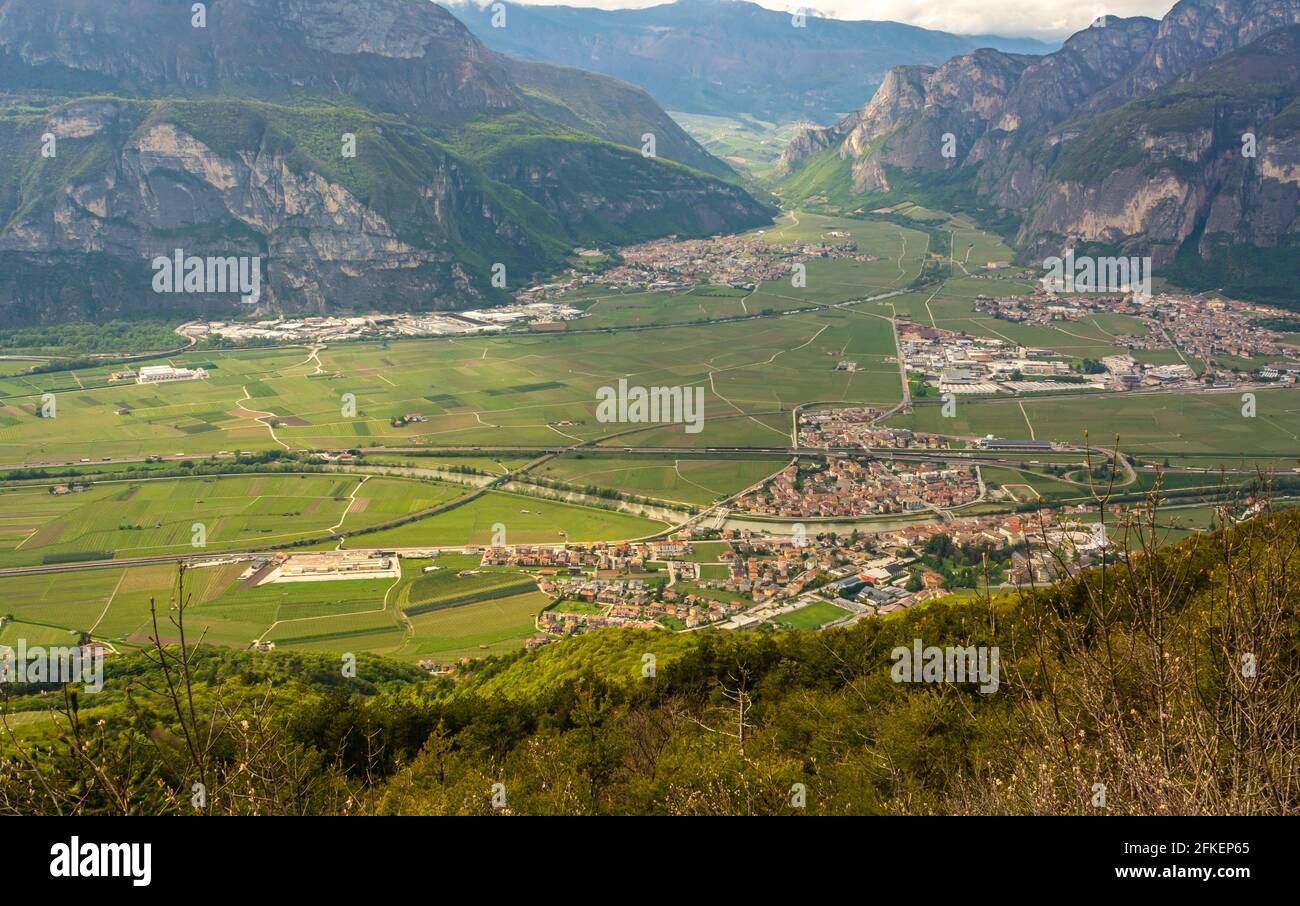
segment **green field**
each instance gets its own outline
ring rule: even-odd
[[[538,591],[507,597],[497,598],[421,614],[411,618],[412,634],[394,655],[406,659],[432,658],[445,663],[464,657],[482,657],[495,654],[504,654],[522,647],[525,639],[536,633],[536,617],[547,604],[547,598]]]
[[[458,575],[465,567],[447,561],[403,561],[403,581],[392,597],[393,604],[409,617],[433,611],[536,591],[536,581],[521,571],[496,568],[477,570],[471,575]]]
[[[470,467],[494,473],[506,465],[474,448],[549,447],[587,442],[613,447],[632,443],[670,447],[789,446],[790,410],[812,401],[891,406],[902,396],[889,318],[898,317],[1055,351],[1071,358],[1096,358],[1119,351],[1117,335],[1144,333],[1144,323],[1122,315],[1094,314],[1076,322],[1030,325],[997,320],[974,309],[976,296],[1028,291],[1032,284],[1014,279],[1015,268],[987,268],[1011,257],[1004,241],[955,216],[929,232],[888,221],[845,218],[797,211],[748,236],[758,242],[820,241],[845,232],[875,261],[812,260],[804,288],[782,278],[749,291],[705,286],[681,293],[619,292],[588,286],[570,294],[590,317],[566,324],[566,332],[339,343],[313,353],[302,347],[218,350],[175,356],[174,363],[206,366],[208,380],[149,385],[109,380],[115,365],[44,374],[0,371],[0,464],[79,464],[81,460],[243,450],[296,450],[392,447],[464,447]],[[1078,411],[1095,430],[1128,434],[1138,450],[1268,454],[1297,451],[1300,424],[1293,390],[1279,390],[1247,430],[1216,430],[1220,406],[1209,396],[1142,396],[1026,404],[1035,430],[1046,436],[1077,435]],[[622,379],[631,385],[700,388],[704,391],[704,430],[688,434],[680,424],[602,423],[596,416],[596,392]],[[952,434],[1021,433],[1030,429],[1016,405],[960,401],[967,414],[942,427],[919,406],[911,424]],[[934,288],[906,291],[932,250],[932,234],[942,238],[952,276]],[[1174,349],[1135,352],[1147,362],[1179,361]],[[405,462],[410,455],[372,450],[376,462]],[[647,473],[643,477],[665,494],[683,492]],[[37,417],[47,392],[56,403],[52,418]],[[857,372],[834,371],[838,360],[855,361]],[[407,414],[422,417],[399,427],[392,420]],[[456,456],[434,461],[454,468]],[[912,216],[938,215],[909,207]]]
[[[319,352],[320,368],[302,349],[242,350],[178,356],[177,363],[208,365],[210,379],[157,385],[104,384],[105,373],[74,372],[0,379],[0,461],[19,464],[76,464],[80,459],[266,449],[344,449],[368,446],[551,445],[608,437],[639,426],[597,421],[596,391],[625,377],[632,385],[704,387],[704,431],[688,436],[695,446],[729,441],[728,416],[786,411],[810,399],[837,399],[865,403],[893,403],[900,394],[896,371],[881,360],[893,352],[889,325],[883,318],[850,309],[825,309],[805,314],[647,331],[342,344]],[[860,275],[810,270],[807,298],[827,302],[861,296]],[[54,393],[56,417],[37,418],[42,392]],[[858,373],[835,372],[835,362],[845,355],[859,360]],[[426,419],[395,428],[390,420],[413,413]],[[838,270],[845,262],[827,262],[827,269]]]
[[[714,542],[697,542],[692,544],[690,553],[681,558],[687,561],[705,564],[717,563],[721,554],[726,551],[731,549],[731,545],[723,540]]]
[[[46,483],[0,487],[0,566],[33,565],[63,559],[96,559],[93,555],[111,552],[114,558],[266,548],[336,531],[350,531],[399,519],[464,495],[465,489],[457,485],[379,477],[338,474],[268,474],[97,482],[84,491],[54,496]]]
[[[1018,502],[1031,502],[1040,497],[1046,502],[1053,503],[1067,500],[1088,499],[1088,487],[1080,487],[1039,472],[1001,467],[981,466],[980,470],[985,483],[991,487],[1001,487],[1009,485]]]
[[[1081,444],[1086,430],[1091,445],[1110,447],[1118,436],[1122,449],[1147,457],[1184,454],[1211,454],[1230,462],[1300,457],[1300,393],[1294,390],[1256,390],[1257,417],[1242,417],[1241,393],[1159,394],[1119,394],[1073,399],[1033,400],[958,400],[955,418],[943,418],[939,406],[916,406],[911,416],[898,416],[889,423],[918,430],[977,437],[987,434],[1015,438],[1031,437]]]
[[[1017,325],[975,310],[976,297],[1028,292],[1034,284],[1017,278],[1008,244],[962,217],[900,204],[888,221],[791,211],[747,239],[777,245],[851,238],[871,261],[813,259],[803,288],[784,278],[749,289],[707,286],[681,292],[636,292],[590,284],[560,297],[588,313],[561,331],[187,352],[169,361],[208,369],[208,380],[146,385],[110,378],[117,365],[32,375],[24,363],[0,362],[0,465],[73,468],[87,489],[55,496],[50,489],[73,479],[12,480],[0,486],[0,568],[85,561],[108,568],[0,578],[12,617],[0,638],[56,641],[83,631],[123,646],[144,645],[151,634],[150,599],[162,606],[164,638],[173,638],[165,610],[175,594],[175,565],[123,566],[112,559],[261,550],[302,542],[304,548],[380,549],[629,540],[663,534],[673,513],[707,507],[767,478],[788,463],[795,407],[809,403],[890,407],[902,400],[892,320],[900,319],[1051,350],[1075,360],[1125,351],[1118,336],[1146,334],[1146,323],[1120,314],[1095,313],[1073,322]],[[281,647],[333,652],[366,651],[445,661],[515,650],[531,635],[544,600],[525,572],[493,569],[461,577],[479,558],[446,552],[433,561],[404,561],[402,578],[245,586],[240,562],[187,573],[189,637],[234,647],[265,639]],[[1132,393],[1053,399],[958,399],[955,419],[927,398],[889,424],[954,437],[956,448],[987,434],[1079,444],[1120,447],[1147,462],[1238,467],[1300,463],[1300,389],[1257,390],[1257,417],[1242,417],[1240,392]],[[359,464],[337,471],[148,478],[139,473],[181,468],[176,454],[363,450]],[[640,387],[669,386],[704,393],[703,430],[694,434],[679,422],[601,422],[596,394],[621,380]],[[1085,499],[1088,489],[1042,471],[1045,463],[1078,463],[1081,454],[1004,454],[1010,464],[981,467],[989,487],[1011,487],[1016,500],[984,501],[966,514],[1002,511],[1040,496],[1052,505]],[[835,605],[818,602],[777,620],[781,625],[816,628],[847,614]],[[742,124],[701,123],[740,156],[764,151]],[[1212,510],[1200,504],[1172,510],[1165,524],[1176,535],[1209,526]],[[722,579],[724,542],[697,545],[689,558],[706,565],[702,580]],[[1215,475],[1173,473],[1164,490],[1215,489]],[[1133,352],[1151,364],[1182,361],[1176,349]],[[1152,487],[1155,477],[1147,472],[1119,490],[1130,495]],[[682,581],[679,591],[745,600]],[[950,271],[942,284],[916,280],[939,265]],[[834,370],[847,359],[857,371]]]
[[[534,620],[544,603],[532,580],[518,571],[489,569],[475,576],[456,577],[459,570],[478,566],[478,558],[445,555],[435,560],[402,561],[403,578],[265,584],[249,588],[238,579],[244,563],[188,570],[185,575],[187,640],[243,648],[256,639],[274,641],[278,647],[337,652],[369,651],[413,659],[429,656],[475,657],[517,648],[534,630]],[[176,566],[165,564],[52,575],[0,577],[0,593],[12,602],[7,610],[14,618],[0,633],[0,644],[14,644],[20,637],[30,644],[68,644],[81,631],[125,648],[147,645],[154,631],[150,613],[150,598],[158,604],[161,638],[174,642],[178,634],[167,618],[176,595]],[[425,574],[422,567],[435,563],[443,569]]]
[[[849,615],[849,611],[832,603],[821,601],[816,601],[782,615],[773,621],[784,627],[796,629],[816,629],[826,624],[843,618]]]
[[[720,499],[731,496],[777,472],[789,462],[784,457],[750,457],[718,458],[699,456],[628,456],[581,454],[567,454],[549,461],[531,472],[530,477],[561,481],[578,486],[612,490],[629,495],[650,497],[672,502],[707,506]]]
[[[491,544],[497,524],[504,527],[506,544],[561,543],[565,541],[624,540],[657,534],[666,527],[663,523],[632,514],[535,498],[503,492],[491,491],[469,502],[431,517],[397,527],[357,536],[348,546],[356,548],[479,545]]]
[[[761,179],[769,174],[781,153],[802,129],[805,124],[795,123],[777,124],[758,119],[746,114],[730,117],[670,111],[670,115],[695,139],[713,155],[727,161],[738,171]]]

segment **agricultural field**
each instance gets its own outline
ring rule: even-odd
[[[1300,389],[1256,390],[1257,417],[1242,417],[1240,393],[1150,394],[1092,395],[1083,399],[958,401],[955,418],[944,418],[938,405],[916,406],[912,414],[893,417],[891,425],[973,438],[989,434],[1001,437],[1026,437],[1081,444],[1086,430],[1091,445],[1110,447],[1118,434],[1121,448],[1149,460],[1184,455],[1212,455],[1206,465],[1225,464],[1249,468],[1251,463],[1300,458]]]
[[[516,649],[535,629],[535,619],[545,602],[532,579],[519,571],[490,569],[466,578],[455,575],[462,569],[477,568],[478,558],[451,554],[432,560],[402,560],[403,578],[265,584],[247,588],[238,578],[246,564],[236,563],[185,571],[187,640],[243,648],[255,640],[274,641],[278,647],[336,652],[367,651],[407,658],[479,656]],[[0,632],[0,644],[15,644],[20,637],[30,644],[71,644],[82,631],[124,649],[147,645],[154,631],[150,611],[150,598],[158,604],[160,636],[173,641],[177,633],[168,620],[168,607],[176,598],[177,572],[175,565],[163,564],[51,575],[0,577],[0,592],[13,602],[7,611],[13,618]],[[438,572],[423,573],[424,566],[440,565]]]
[[[632,514],[497,491],[489,491],[471,501],[430,517],[400,526],[357,536],[344,546],[354,548],[484,545],[492,543],[498,525],[504,527],[505,544],[562,543],[566,541],[625,540],[655,535],[667,527],[664,523]]]
[[[169,608],[177,599],[178,571],[173,563],[50,574],[0,577],[0,593],[12,602],[7,611],[15,618],[6,628],[4,638],[33,638],[34,627],[56,628],[63,633],[85,632],[123,648],[145,645],[152,634],[151,600],[158,610],[159,634],[168,640],[176,634],[169,620]],[[185,572],[185,598],[189,603],[186,622],[187,638],[220,645],[246,646],[272,623],[278,602],[257,595],[255,601],[233,601],[233,589],[245,564],[236,563]],[[291,585],[267,586],[287,590]]]
[[[1006,243],[958,216],[920,230],[891,222],[791,212],[748,238],[775,244],[852,238],[875,261],[812,260],[802,288],[783,278],[749,290],[709,286],[681,292],[632,292],[590,285],[563,297],[588,315],[553,332],[190,352],[166,361],[207,370],[207,380],[144,385],[111,378],[118,365],[32,375],[21,362],[0,362],[0,466],[70,465],[90,483],[84,491],[52,494],[68,478],[0,484],[0,568],[82,562],[103,568],[0,578],[11,619],[0,638],[59,641],[81,631],[124,647],[144,645],[152,633],[151,600],[165,609],[176,595],[176,566],[112,564],[125,558],[192,553],[197,525],[209,553],[249,551],[309,540],[302,549],[448,547],[638,539],[665,533],[671,513],[629,500],[600,507],[533,496],[568,492],[518,483],[481,491],[492,479],[531,465],[527,478],[562,483],[595,495],[651,498],[680,509],[707,507],[769,477],[788,462],[795,407],[806,404],[891,407],[902,398],[892,318],[1053,350],[1071,358],[1099,358],[1124,350],[1119,337],[1147,333],[1144,322],[1112,313],[1038,326],[1001,321],[975,309],[976,296],[1028,292],[1034,284],[1017,278]],[[247,586],[242,562],[192,569],[186,573],[189,637],[231,647],[272,640],[279,647],[333,652],[365,651],[444,662],[515,650],[532,634],[545,599],[522,570],[478,570],[478,557],[445,552],[435,560],[403,561],[401,578]],[[1237,467],[1300,461],[1300,389],[1257,390],[1258,416],[1243,418],[1239,393],[1115,394],[1059,399],[959,399],[955,419],[927,400],[889,424],[971,440],[985,435],[1058,441],[1120,446],[1147,462]],[[176,456],[263,451],[360,450],[362,467],[390,471],[121,478],[124,470],[177,468]],[[1084,500],[1079,453],[1007,454],[1008,465],[981,467],[989,486],[1011,488],[1017,503]],[[636,387],[679,386],[704,394],[702,431],[678,423],[603,423],[597,416],[597,392],[623,380]],[[808,605],[776,621],[782,625],[816,629],[847,614],[828,603]],[[1213,509],[1200,504],[1171,510],[1166,525],[1176,535],[1209,526]],[[719,541],[694,548],[705,581],[725,576]],[[951,275],[943,284],[907,289],[945,251]],[[1166,491],[1215,486],[1214,476],[1173,473],[1165,478]],[[1133,353],[1152,364],[1181,361],[1175,349]],[[946,214],[902,205],[898,214],[933,220]],[[964,513],[1004,511],[1013,503],[986,501]],[[1144,472],[1123,493],[1149,489],[1155,477]],[[400,525],[390,524],[446,503],[446,510]],[[1072,468],[1065,479],[1043,471],[1050,462]],[[890,516],[880,526],[933,518]],[[781,524],[747,520],[758,531]],[[540,459],[539,448],[564,451]]]
[[[408,617],[485,600],[508,597],[536,590],[536,580],[521,570],[498,568],[478,569],[478,558],[452,556],[432,560],[406,560],[402,562],[403,578],[392,597],[393,605]],[[474,571],[468,575],[459,575],[468,568]]]
[[[1088,488],[1078,486],[1038,472],[1003,467],[981,466],[980,471],[985,483],[991,487],[1000,487],[1009,488],[1019,503],[1032,502],[1039,498],[1048,503],[1055,503],[1060,501],[1086,499],[1088,495]]]
[[[814,399],[891,405],[901,396],[896,370],[882,360],[893,353],[892,333],[886,318],[849,307],[704,326],[668,327],[644,332],[510,336],[344,344],[314,351],[297,348],[196,353],[175,357],[174,364],[206,367],[209,379],[158,384],[106,383],[107,372],[71,372],[0,380],[0,464],[77,464],[79,460],[268,449],[348,449],[378,446],[547,446],[593,440],[628,430],[627,424],[603,424],[596,419],[596,390],[626,378],[631,385],[701,387],[704,391],[704,430],[690,438],[702,446],[729,437],[722,416],[777,412]],[[860,296],[860,277],[851,273],[820,280],[811,267],[808,289],[797,292],[830,301]],[[858,360],[858,373],[835,372],[839,357]],[[54,417],[41,418],[42,393],[53,393]],[[398,428],[394,420],[411,415],[419,417]]]
[[[805,125],[797,122],[777,124],[758,119],[746,113],[732,117],[670,111],[671,117],[714,156],[724,159],[740,172],[747,172],[758,179],[768,174],[787,145]]]
[[[750,294],[746,291],[723,287],[697,287],[680,292],[654,291],[637,292],[609,288],[607,294],[594,296],[584,295],[580,301],[564,296],[560,300],[585,310],[588,316],[578,321],[563,322],[566,330],[581,330],[677,324],[704,323],[721,319],[742,317],[751,313],[742,301]]]
[[[53,495],[47,482],[0,487],[0,567],[113,558],[119,559],[167,554],[261,549],[338,531],[345,532],[389,522],[462,496],[466,489],[452,484],[347,474],[264,474],[96,482],[83,491]]]
[[[1117,334],[1146,335],[1150,330],[1143,321],[1124,315],[1091,315],[1076,322],[1059,322],[1053,325],[1021,324],[995,318],[976,309],[974,304],[976,295],[1006,295],[1031,292],[1034,286],[1026,281],[1016,280],[1006,271],[995,271],[985,275],[949,279],[939,290],[907,294],[863,305],[862,310],[902,315],[917,323],[1022,345],[1050,349],[1064,357],[1098,359],[1119,353],[1129,353],[1128,347],[1118,341]],[[1182,361],[1175,350],[1136,350],[1130,353],[1137,359],[1155,364],[1170,364]]]
[[[429,658],[442,663],[451,663],[465,657],[475,658],[507,653],[522,648],[525,640],[536,632],[537,616],[549,601],[541,592],[533,591],[506,597],[483,600],[455,607],[425,612],[410,618],[411,632],[401,646],[390,653],[396,657],[411,660]]]
[[[536,458],[531,456],[472,456],[442,455],[432,452],[394,452],[390,453],[367,453],[362,460],[366,466],[392,466],[443,471],[453,471],[467,469],[493,476],[499,476],[523,467]]]
[[[681,558],[686,561],[704,564],[712,564],[719,563],[721,554],[731,549],[731,545],[725,541],[707,541],[693,543],[688,554]]]
[[[530,477],[561,481],[580,486],[611,490],[630,495],[650,497],[688,505],[709,505],[720,499],[731,496],[779,471],[789,460],[783,457],[707,457],[694,455],[679,457],[654,455],[628,456],[571,453],[553,459],[530,472]]]

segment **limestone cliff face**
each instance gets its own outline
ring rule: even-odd
[[[863,122],[847,136],[843,148],[856,159],[853,168],[855,191],[862,192],[886,187],[877,173],[891,166],[919,173],[933,173],[959,166],[990,121],[1000,111],[1001,103],[1032,58],[1010,55],[992,50],[982,50],[956,58],[927,74],[923,80],[908,79],[902,92],[881,105],[869,103],[863,112]],[[875,164],[866,161],[867,151],[877,139],[882,139]]]
[[[807,128],[798,133],[783,150],[774,166],[773,173],[775,177],[781,178],[789,175],[803,162],[827,148],[840,144],[847,132],[859,120],[856,112],[832,126]]]
[[[374,108],[433,116],[458,111],[522,109],[522,102],[490,52],[472,38],[451,14],[432,3],[407,0],[228,0],[207,3],[206,24],[195,28],[190,3],[147,0],[0,0],[0,63],[34,70],[24,84],[38,84],[42,76],[56,87],[75,75],[102,87],[146,95],[225,91],[235,97],[281,98],[285,92],[343,94]]]
[[[1021,224],[1016,242],[1027,259],[1083,242],[1124,247],[1168,264],[1187,242],[1199,237],[1197,250],[1210,258],[1230,245],[1274,248],[1297,235],[1297,99],[1300,89],[1300,0],[1181,0],[1163,20],[1108,18],[1071,37],[1057,52],[1033,59],[986,50],[958,57],[936,69],[896,68],[862,109],[830,129],[804,136],[785,153],[788,172],[829,147],[851,162],[853,192],[889,191],[892,173],[918,178],[951,171],[945,185],[960,185],[974,204],[1016,215]],[[952,158],[939,154],[944,134],[955,137]],[[1242,152],[1246,132],[1258,142],[1256,157]]]
[[[1049,178],[1049,170],[1037,152],[1039,139],[1061,122],[1071,119],[1093,96],[1127,71],[1147,50],[1158,26],[1154,20],[1139,17],[1127,19],[1111,18],[1102,26],[1086,29],[1067,40],[1060,51],[1034,60],[1024,71],[987,122],[987,127],[972,146],[968,162],[979,167],[978,183],[998,207],[1016,210],[1029,205]]]
[[[1180,0],[1160,22],[1158,29],[1142,59],[1102,97],[1104,101],[1147,95],[1187,72],[1196,65],[1214,60],[1229,52],[1246,46],[1278,28],[1300,23],[1300,4],[1292,0]]]
[[[848,115],[830,127],[808,129],[799,134],[783,152],[777,163],[776,176],[784,176],[791,172],[802,162],[829,147],[839,145],[841,157],[861,157],[874,139],[889,133],[906,120],[921,113],[925,107],[929,82],[937,69],[932,66],[917,65],[893,67],[885,76],[876,92],[864,107]]]
[[[0,254],[16,272],[30,276],[46,267],[63,300],[61,318],[127,317],[145,312],[229,314],[243,305],[236,295],[158,295],[151,290],[152,259],[180,248],[190,255],[237,255],[263,258],[262,307],[324,312],[338,308],[426,309],[442,296],[467,300],[484,299],[483,281],[469,281],[453,255],[457,216],[469,214],[486,219],[508,239],[513,228],[451,157],[429,162],[411,202],[425,226],[417,244],[402,238],[389,220],[338,182],[291,166],[283,150],[253,147],[233,155],[221,154],[173,122],[153,122],[136,127],[101,168],[72,180],[47,204],[30,204],[0,236]],[[70,144],[74,136],[86,142],[125,126],[139,113],[137,105],[82,101],[60,109],[48,125]],[[91,287],[84,299],[72,294],[80,267],[107,257],[118,280]],[[34,298],[10,285],[17,307],[5,317],[10,323],[32,319]]]
[[[1214,258],[1224,244],[1271,249],[1300,233],[1299,133],[1292,112],[1300,95],[1300,25],[1271,32],[1243,48],[1187,72],[1174,85],[1084,120],[1089,128],[1069,138],[1047,180],[1035,197],[1017,240],[1034,254],[1058,247],[1063,243],[1091,242],[1128,247],[1151,256],[1158,267],[1170,263],[1187,241],[1200,237],[1195,250],[1204,259]],[[1247,151],[1246,136],[1254,147]]]

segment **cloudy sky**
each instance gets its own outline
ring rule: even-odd
[[[961,34],[996,34],[1059,39],[1082,28],[1102,14],[1126,16],[1143,15],[1158,19],[1174,5],[1174,0],[1055,0],[874,0],[755,0],[765,7],[781,10],[805,7],[839,19],[892,20]],[[553,0],[564,5],[606,8],[644,7],[657,5],[667,0]],[[533,3],[552,0],[526,0]]]

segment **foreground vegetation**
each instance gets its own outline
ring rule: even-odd
[[[522,813],[783,814],[941,813],[1292,814],[1300,807],[1300,627],[1296,622],[1300,513],[1265,514],[1233,528],[1159,548],[1158,513],[1138,507],[1111,528],[1127,557],[1045,587],[959,604],[936,604],[839,630],[675,633],[606,630],[534,652],[495,658],[465,668],[456,679],[434,678],[388,659],[299,653],[237,653],[194,646],[184,635],[185,605],[159,609],[152,635],[180,640],[109,660],[103,693],[10,686],[0,808],[8,813]],[[983,695],[975,684],[891,682],[891,651],[919,640],[926,646],[998,646],[1001,672],[997,691]],[[197,782],[207,794],[200,808],[192,804]]]

